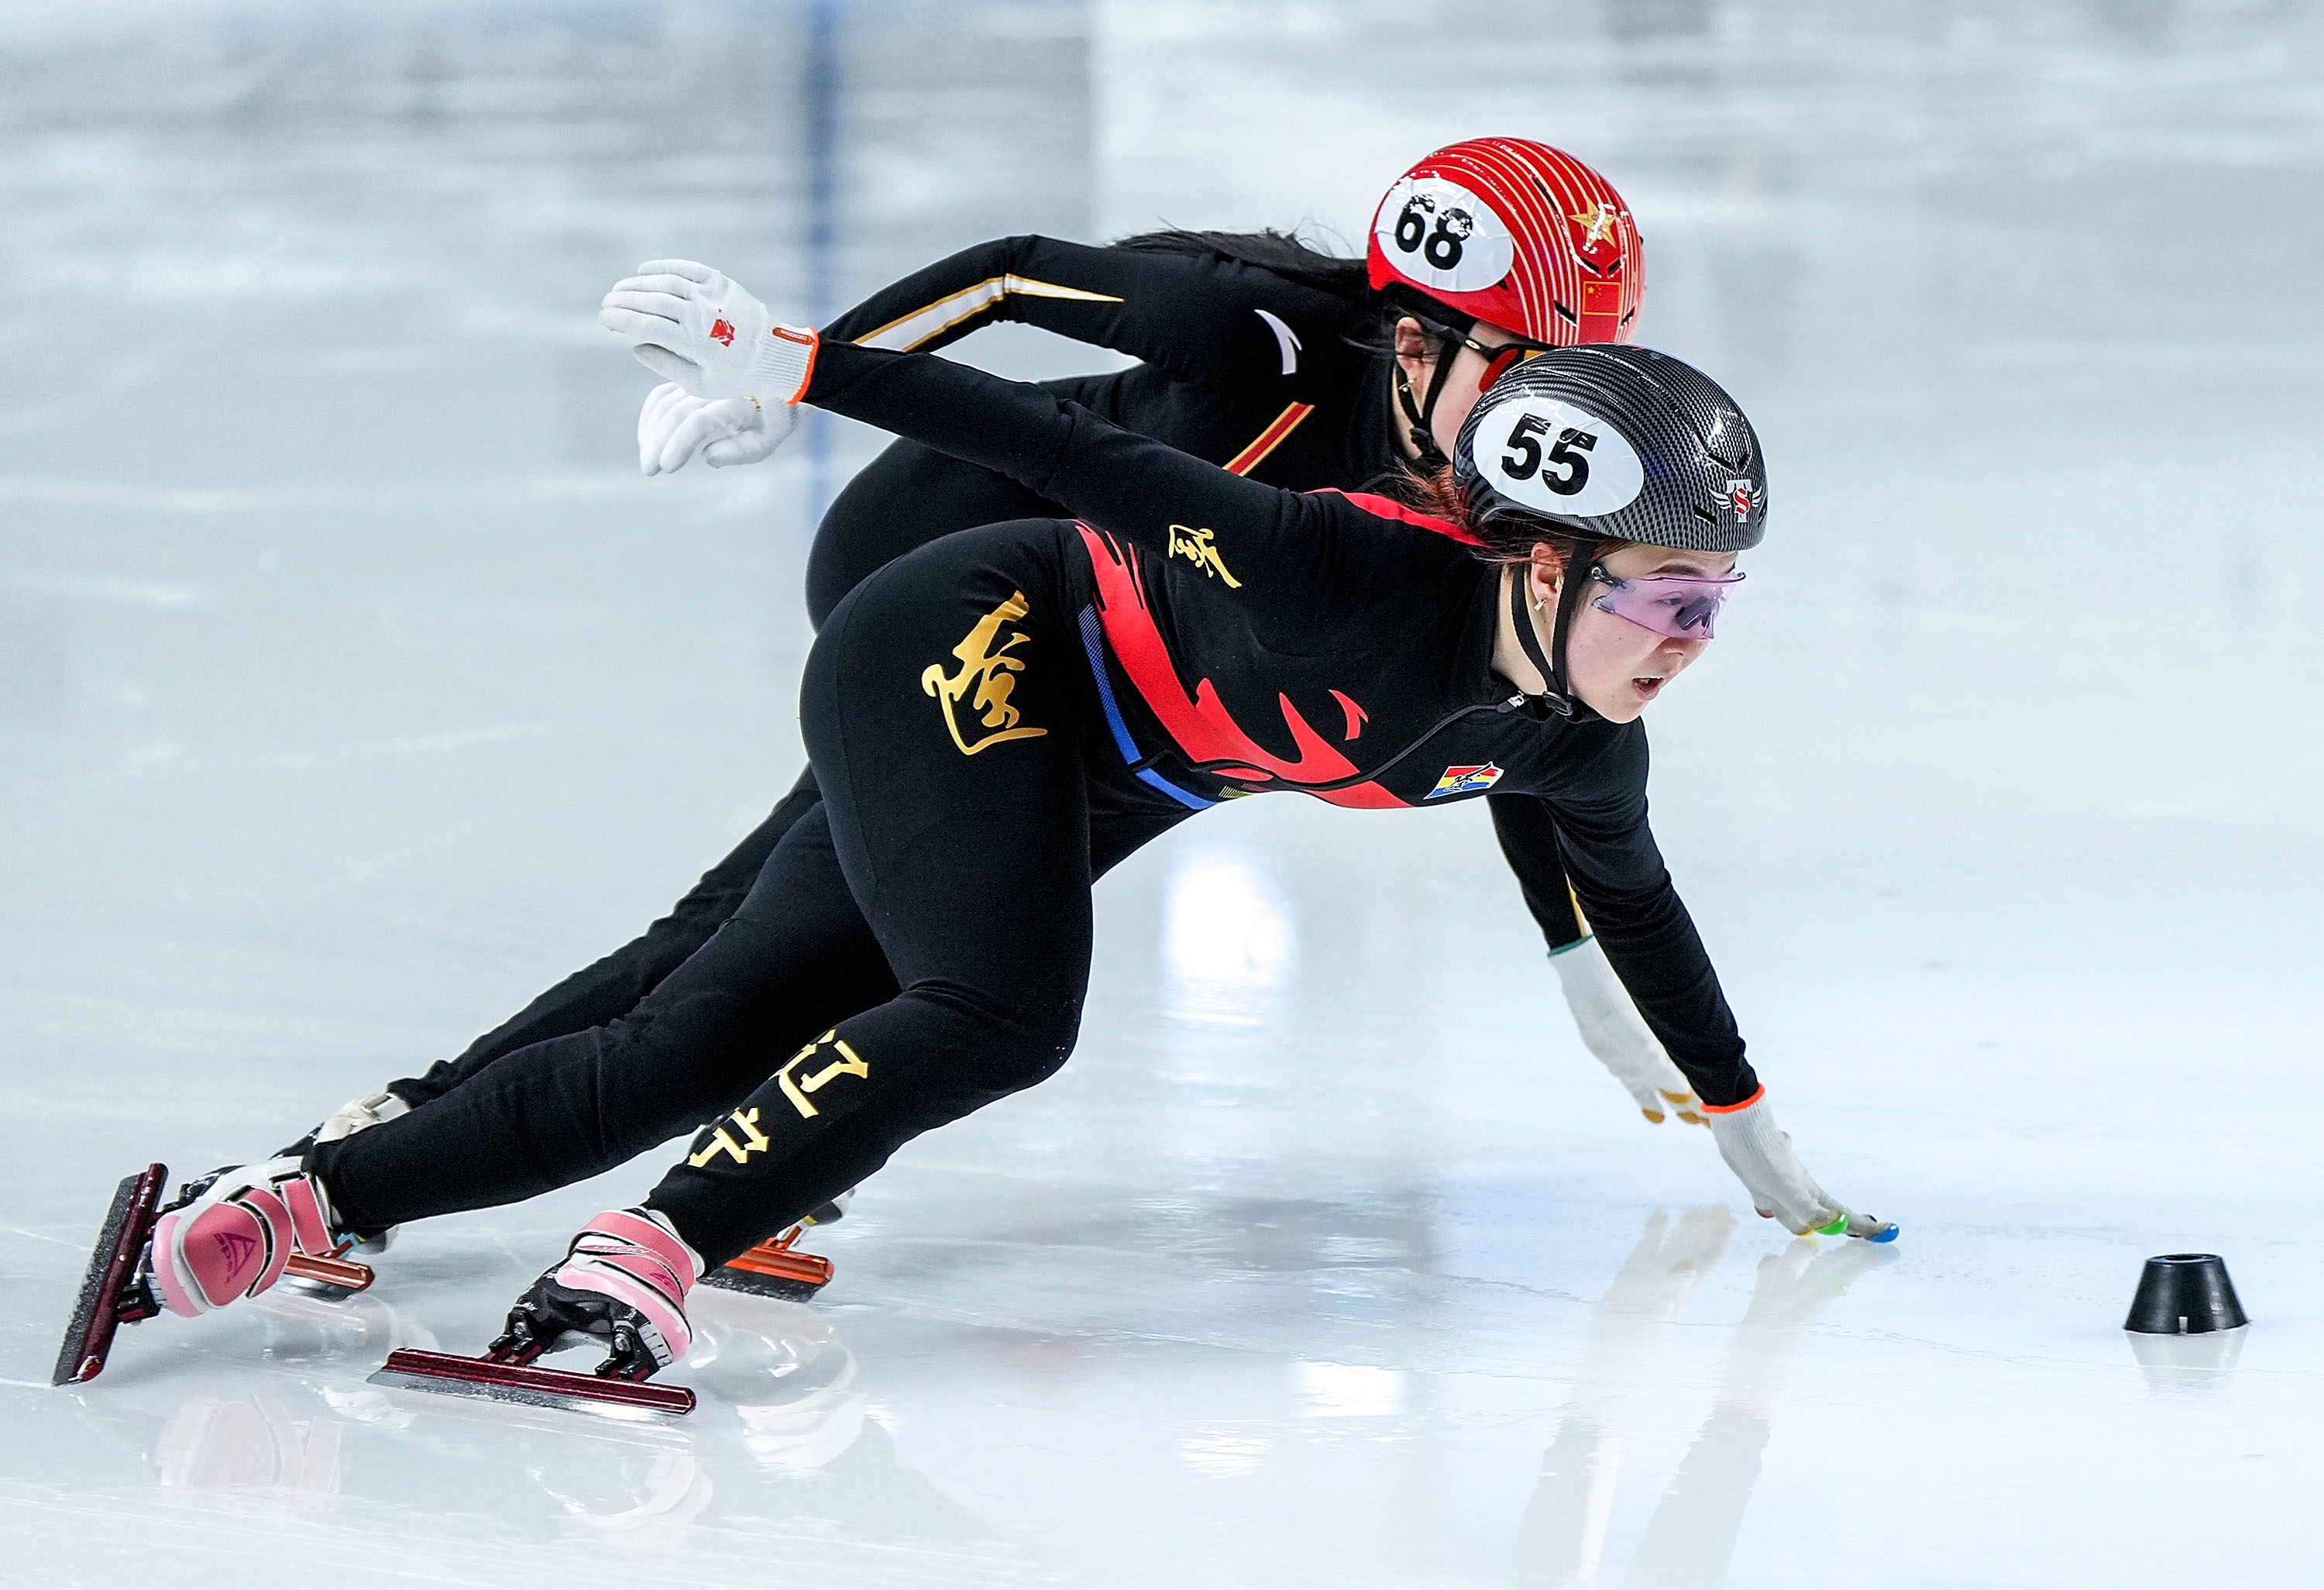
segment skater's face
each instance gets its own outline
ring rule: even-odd
[[[1586,592],[1573,614],[1564,662],[1572,693],[1600,716],[1614,723],[1633,722],[1710,643],[1708,639],[1669,636],[1598,605]],[[1732,573],[1736,554],[1689,551],[1627,543],[1600,557],[1597,565],[1616,579],[1632,581],[1664,577],[1710,580]],[[1563,578],[1550,549],[1541,544],[1525,572],[1544,633],[1556,612]],[[1591,578],[1587,570],[1576,569],[1573,577]]]
[[[1512,332],[1480,320],[1471,330],[1467,341],[1481,346],[1487,352],[1459,343],[1451,345],[1451,363],[1430,419],[1429,429],[1443,454],[1451,458],[1460,432],[1488,385],[1537,347]],[[1416,399],[1425,394],[1443,344],[1427,333],[1417,319],[1407,316],[1397,322],[1394,336],[1398,364]],[[1397,435],[1405,436],[1405,426],[1398,424]]]

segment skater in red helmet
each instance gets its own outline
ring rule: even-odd
[[[1579,893],[1646,1017],[1704,1104],[1718,1148],[1759,1210],[1789,1228],[1886,1241],[1896,1229],[1829,1196],[1782,1132],[1646,821],[1644,711],[1710,645],[1741,552],[1765,534],[1767,475],[1754,428],[1711,379],[1667,356],[1602,344],[1550,350],[1506,372],[1463,422],[1445,468],[1412,471],[1413,497],[1276,488],[1122,430],[1077,403],[929,356],[868,349],[787,325],[718,273],[675,261],[612,295],[607,322],[665,356],[702,396],[752,392],[828,409],[1008,474],[1074,515],[996,523],[931,542],[862,584],[829,615],[806,666],[801,718],[823,801],[788,829],[726,926],[621,1021],[521,1048],[421,1108],[217,1179],[228,1204],[263,1189],[298,1244],[295,1198],[310,1198],[331,1235],[514,1201],[607,1170],[702,1121],[689,1150],[639,1206],[598,1216],[514,1305],[495,1352],[512,1359],[584,1341],[607,1350],[600,1375],[634,1382],[684,1355],[687,1294],[704,1272],[877,1169],[903,1142],[1055,1074],[1076,1044],[1092,948],[1091,885],[1109,866],[1195,813],[1237,796],[1292,790],[1356,809],[1423,808],[1517,791],[1548,809]],[[258,1260],[199,1283],[213,1303],[262,1290],[271,1278]],[[198,1231],[245,1232],[240,1206]],[[154,1242],[148,1268],[181,1261]]]
[[[1644,291],[1642,245],[1628,206],[1607,180],[1574,156],[1527,139],[1488,136],[1439,149],[1399,176],[1376,208],[1363,261],[1323,255],[1281,234],[1161,233],[1101,248],[1026,236],[982,244],[901,279],[824,328],[828,341],[932,353],[994,321],[1014,320],[1137,356],[1134,369],[1043,384],[1113,422],[1244,476],[1294,490],[1373,486],[1409,465],[1440,466],[1481,391],[1513,363],[1544,348],[1629,340]],[[703,944],[741,903],[780,837],[818,798],[806,774],[763,823],[641,938],[561,983],[459,1056],[347,1105],[326,1129],[332,1135],[440,1095],[506,1053],[621,1017]],[[1015,479],[906,439],[897,440],[842,492],[821,522],[808,562],[808,605],[817,624],[866,576],[930,539],[975,525],[1064,512]],[[1537,800],[1496,794],[1491,818],[1586,1044],[1626,1088],[1646,1120],[1702,1122],[1700,1102],[1636,1011],[1580,913],[1546,811]],[[762,396],[698,398],[673,382],[648,396],[640,419],[641,467],[652,475],[700,457],[715,467],[764,459],[787,434],[797,410]],[[817,1212],[825,1220],[843,1212],[844,1197]]]

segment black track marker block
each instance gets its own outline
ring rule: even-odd
[[[2152,1335],[2190,1335],[2238,1328],[2248,1323],[2221,1257],[2213,1254],[2181,1253],[2156,1256],[2146,1262],[2124,1327],[2128,1331]]]

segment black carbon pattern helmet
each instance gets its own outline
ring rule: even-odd
[[[1483,396],[1459,435],[1454,455],[1454,485],[1472,518],[1504,512],[1538,518],[1591,537],[1702,551],[1739,551],[1757,545],[1764,534],[1767,501],[1764,460],[1755,430],[1731,397],[1709,377],[1679,359],[1644,347],[1598,344],[1549,349],[1510,368]]]

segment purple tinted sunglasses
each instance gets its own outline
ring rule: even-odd
[[[1610,587],[1591,605],[1653,632],[1680,640],[1708,640],[1714,637],[1713,623],[1728,597],[1727,588],[1746,578],[1740,571],[1720,577],[1659,575],[1627,579],[1610,575],[1601,567],[1593,567],[1591,577]]]

